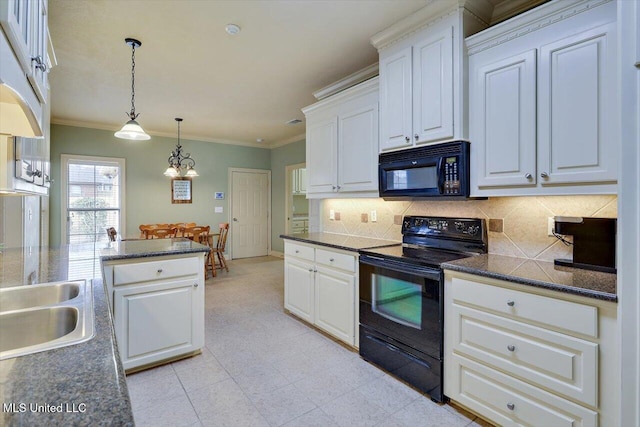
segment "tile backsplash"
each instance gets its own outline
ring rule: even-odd
[[[503,231],[489,231],[489,253],[549,261],[559,258],[572,258],[572,248],[564,244],[554,237],[547,236],[548,217],[559,216],[576,216],[617,218],[617,195],[598,195],[596,196],[564,196],[508,197],[490,198],[486,200],[452,201],[385,201],[379,198],[369,199],[327,199],[322,202],[321,211],[321,227],[323,231],[329,232],[401,241],[401,225],[397,222],[398,216],[410,215],[485,218],[489,226],[489,219],[494,219],[492,229]],[[340,220],[329,220],[329,210],[339,215]],[[371,211],[376,211],[377,221],[372,222]],[[363,221],[365,213],[368,221]]]

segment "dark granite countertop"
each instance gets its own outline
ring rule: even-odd
[[[613,274],[567,267],[557,266],[552,262],[541,261],[489,254],[461,259],[443,264],[443,268],[507,281],[524,285],[537,287],[603,300],[617,302],[616,286],[617,276]]]
[[[398,245],[401,243],[396,241],[371,238],[331,233],[304,233],[306,234],[280,235],[281,238],[291,240],[330,247],[348,251],[357,251],[361,249]]]
[[[108,246],[104,248],[100,251],[100,256],[103,261],[119,259],[136,258],[161,256],[201,252],[209,252],[210,248],[204,245],[197,243],[185,238],[173,238],[171,239],[152,239],[148,240],[136,239],[113,242]]]
[[[49,282],[86,279],[92,282],[94,309],[94,337],[88,341],[58,349],[36,353],[0,361],[0,399],[3,404],[15,404],[16,412],[3,412],[0,425],[17,426],[117,425],[122,426],[135,425],[124,372],[118,352],[108,300],[101,278],[99,252],[104,244],[96,244],[35,248],[27,252],[23,248],[3,249],[0,255],[0,287],[7,287]],[[40,412],[31,412],[30,404],[39,405]],[[20,412],[21,404],[25,404],[25,412]],[[52,412],[60,408],[65,412]]]

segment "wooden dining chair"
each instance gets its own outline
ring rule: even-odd
[[[219,234],[214,248],[213,246],[210,253],[211,261],[212,271],[214,278],[216,275],[216,271],[217,269],[229,271],[227,263],[224,255],[229,227],[229,223],[219,223]],[[215,258],[217,257],[219,266],[216,265]]]
[[[188,226],[183,229],[183,236],[192,240],[196,242],[208,245],[208,241],[210,226]]]
[[[106,230],[109,240],[109,241],[114,242],[116,241],[117,232],[115,228],[114,227],[110,227],[106,229]]]
[[[146,239],[172,238],[175,237],[176,232],[175,229],[170,228],[152,228],[147,230],[146,235]]]

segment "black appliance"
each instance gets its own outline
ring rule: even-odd
[[[379,154],[379,195],[386,200],[393,199],[407,199],[423,197],[436,198],[461,199],[468,198],[470,189],[469,176],[470,147],[468,141],[457,141],[453,142],[442,143],[388,153]]]
[[[555,233],[563,235],[573,235],[573,260],[556,259],[554,263],[558,265],[607,272],[616,274],[616,242],[617,222],[616,218],[560,217],[555,217]]]
[[[442,382],[443,364],[444,281],[441,264],[447,262],[487,252],[487,233],[484,219],[464,219],[433,217],[405,216],[402,224],[403,244],[397,246],[360,250],[359,289],[360,307],[359,350],[361,357],[395,375],[422,391],[428,393],[433,401],[444,401]]]

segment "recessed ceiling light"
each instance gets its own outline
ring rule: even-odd
[[[298,124],[302,122],[302,120],[298,119],[292,119],[286,122],[285,123],[285,124],[290,125],[294,125]]]
[[[241,30],[241,29],[238,25],[234,24],[227,24],[225,28],[225,30],[228,34],[233,36],[234,35],[238,34]]]

